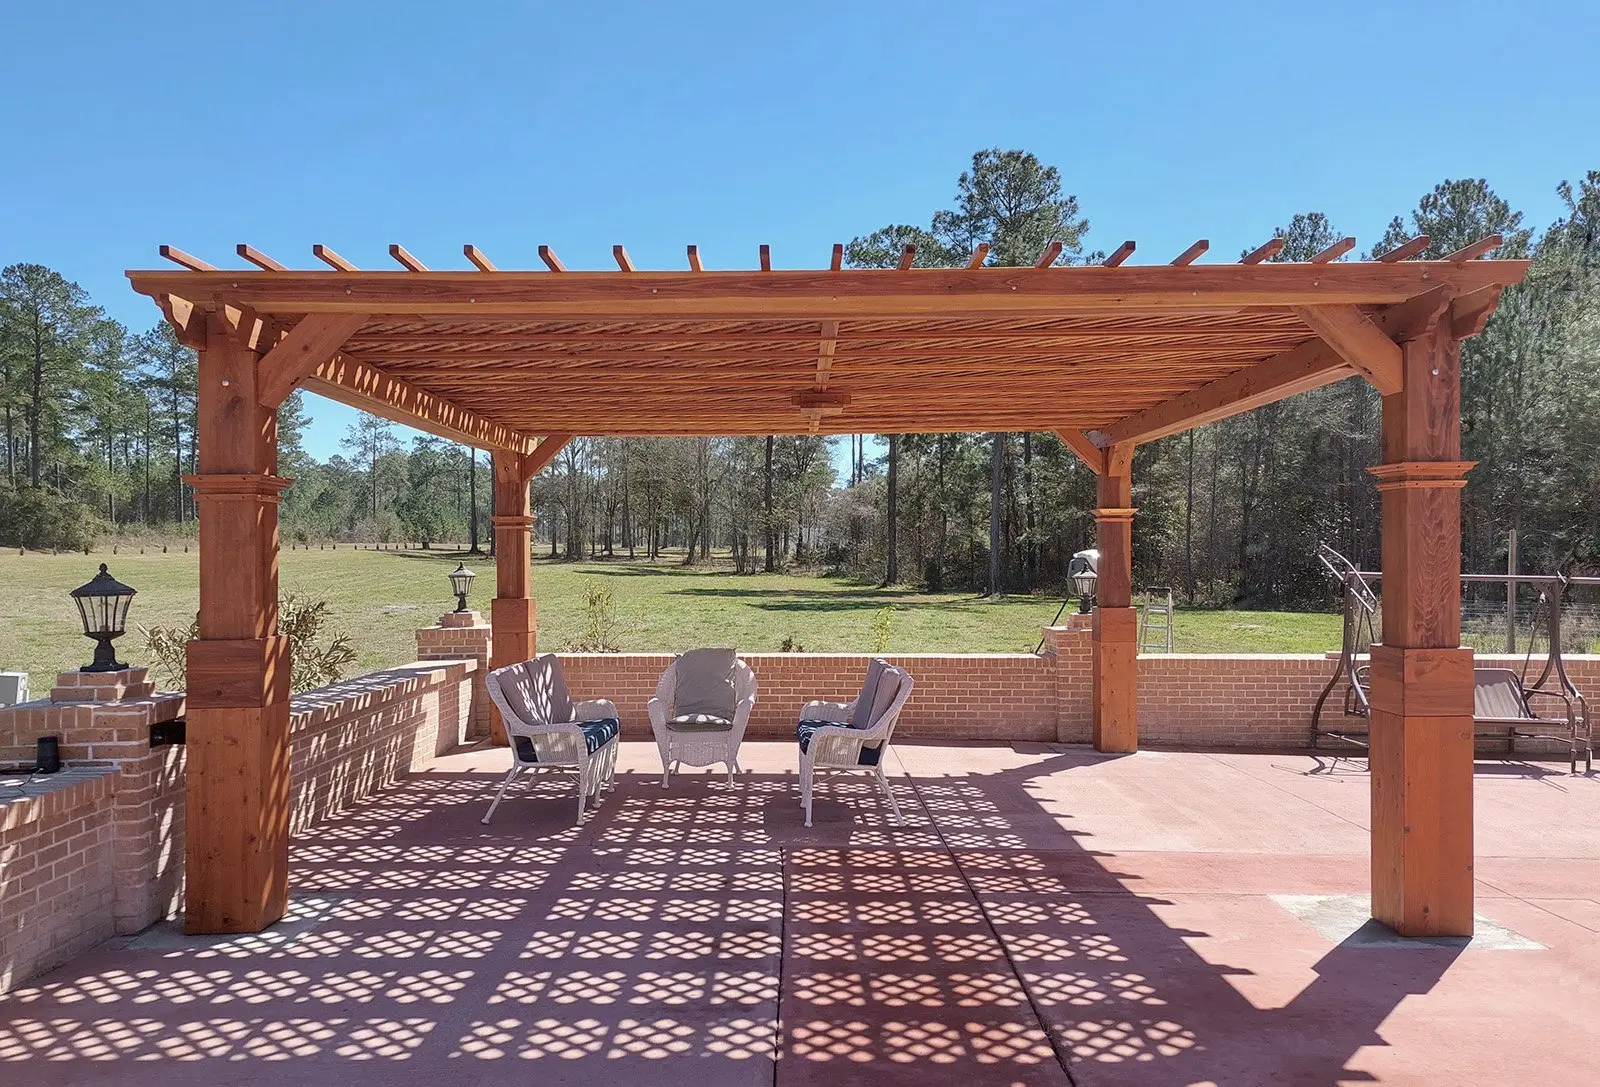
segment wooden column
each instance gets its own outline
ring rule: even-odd
[[[1131,593],[1131,534],[1134,512],[1131,493],[1132,443],[1125,443],[1107,449],[1105,470],[1097,474],[1097,507],[1095,511],[1099,552],[1097,594],[1093,618],[1093,738],[1096,751],[1126,753],[1138,750],[1137,703],[1137,621]]]
[[[1371,647],[1371,748],[1372,915],[1403,935],[1471,935],[1473,928],[1473,653],[1460,645],[1460,492],[1472,463],[1460,461],[1460,346],[1447,315],[1438,315],[1403,343],[1403,391],[1383,397],[1383,464],[1371,469],[1382,498],[1382,643]]]
[[[290,773],[288,736],[290,673],[287,639],[278,635],[278,502],[287,481],[277,477],[277,412],[257,404],[257,353],[239,342],[218,318],[208,316],[198,366],[198,473],[186,479],[197,491],[199,539],[199,638],[187,646],[187,774],[185,929],[191,933],[257,932],[282,917],[286,909]]]
[[[530,593],[531,529],[532,525],[528,464],[521,455],[497,450],[492,453],[495,494],[494,525],[497,573],[496,596],[492,603],[491,620],[492,630],[491,667],[496,668],[532,658],[537,648],[536,608]],[[498,712],[491,713],[491,737],[494,744],[505,745],[508,741]]]

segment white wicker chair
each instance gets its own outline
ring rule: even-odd
[[[807,828],[812,826],[813,789],[816,772],[865,772],[871,775],[887,800],[898,824],[904,825],[903,816],[884,773],[883,764],[899,716],[915,684],[906,670],[876,660],[868,675],[868,682],[856,699],[847,703],[812,701],[803,706],[797,736],[801,745],[799,781]],[[859,719],[858,708],[866,722],[858,727],[848,722]]]
[[[578,775],[578,821],[582,821],[586,800],[592,796],[597,804],[602,787],[613,784],[620,726],[616,708],[610,700],[571,701],[559,661],[553,654],[543,654],[529,661],[496,669],[486,677],[486,688],[505,725],[513,763],[481,823],[488,824],[509,786],[525,771],[576,770]]]
[[[757,698],[757,681],[753,671],[743,659],[736,660],[733,678],[736,703],[730,726],[683,728],[675,727],[677,717],[675,700],[678,663],[676,658],[659,679],[655,693],[647,707],[663,766],[662,788],[668,787],[673,766],[702,767],[720,763],[726,765],[729,782],[738,769],[738,752]]]

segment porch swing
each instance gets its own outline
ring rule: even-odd
[[[1562,655],[1561,601],[1570,580],[1560,575],[1518,575],[1461,575],[1461,583],[1528,583],[1540,589],[1531,620],[1533,629],[1520,671],[1501,666],[1482,666],[1474,668],[1474,728],[1477,738],[1505,740],[1508,752],[1514,751],[1516,740],[1536,738],[1566,739],[1569,745],[1569,771],[1575,774],[1581,749],[1586,773],[1592,770],[1593,724],[1585,698],[1568,677]],[[1362,571],[1332,547],[1322,543],[1317,556],[1332,577],[1341,583],[1343,599],[1343,634],[1340,654],[1333,674],[1314,705],[1311,724],[1313,747],[1322,747],[1324,740],[1367,747],[1370,739],[1370,648],[1375,640],[1380,598],[1372,586],[1382,574]],[[1343,715],[1345,724],[1324,727],[1322,716],[1325,704],[1343,679]],[[1528,681],[1537,633],[1542,628],[1546,644],[1542,668],[1534,680]]]

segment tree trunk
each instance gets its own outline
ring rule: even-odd
[[[882,585],[889,586],[899,581],[897,557],[898,547],[898,488],[900,435],[891,433],[888,438],[887,479],[887,500],[886,523],[887,547],[886,572]]]
[[[1195,491],[1194,468],[1194,456],[1195,432],[1192,427],[1187,433],[1186,468],[1185,552],[1186,593],[1188,602],[1191,606],[1195,603],[1197,587],[1194,566],[1193,535],[1193,520]]]
[[[469,447],[469,503],[468,510],[469,532],[469,554],[480,554],[478,512],[476,487],[477,470],[476,447]]]
[[[990,503],[988,593],[996,596],[1004,590],[1004,543],[1002,530],[1004,493],[1004,468],[1005,434],[992,434],[990,476]]]
[[[774,458],[775,436],[767,435],[765,444],[764,487],[763,494],[765,535],[764,546],[764,568],[767,573],[775,572],[776,521],[774,514]]]

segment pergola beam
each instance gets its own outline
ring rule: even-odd
[[[1064,445],[1077,456],[1084,465],[1097,475],[1104,473],[1106,469],[1106,451],[1097,445],[1082,431],[1067,429],[1054,431]]]
[[[1314,307],[1295,307],[1295,313],[1383,395],[1392,395],[1404,388],[1400,347],[1354,306],[1318,306]]]
[[[397,243],[391,243],[388,248],[389,255],[410,272],[425,272],[429,270],[421,261],[411,254],[401,245]]]
[[[469,243],[463,246],[463,253],[474,266],[481,272],[491,273],[499,271],[496,267],[477,246]]]
[[[523,478],[531,480],[553,461],[575,436],[570,434],[551,434],[544,437],[533,450],[523,455],[521,459],[521,473]]]
[[[947,269],[816,271],[575,273],[501,272],[492,277],[473,272],[367,272],[363,273],[138,271],[128,273],[135,289],[148,295],[174,294],[188,298],[228,297],[264,313],[357,312],[380,314],[515,316],[581,320],[607,318],[736,320],[859,316],[885,318],[1140,311],[1175,313],[1233,308],[1394,304],[1435,286],[1448,286],[1457,295],[1521,278],[1527,261],[1411,261],[1396,263],[1289,264],[1166,266]],[[545,247],[540,254],[555,271],[562,266]]]
[[[467,445],[522,454],[533,450],[535,441],[523,433],[490,420],[395,377],[374,366],[340,355],[320,364],[301,381],[304,388],[353,407]]]
[[[1143,443],[1175,434],[1199,425],[1239,414],[1278,400],[1352,376],[1355,371],[1332,347],[1315,338],[1270,360],[1248,366],[1204,386],[1137,413],[1106,428],[1101,445],[1117,442]]]
[[[319,315],[306,316],[262,357],[257,365],[257,401],[262,407],[275,409],[292,393],[297,385],[320,366],[331,360],[345,342],[367,319],[362,315]]]

